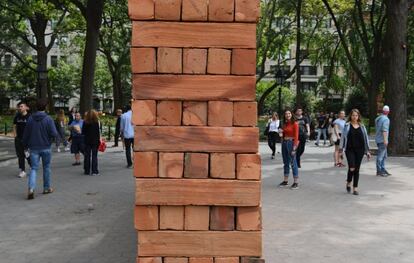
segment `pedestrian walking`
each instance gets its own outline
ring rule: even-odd
[[[68,140],[66,139],[65,130],[67,125],[65,113],[63,109],[61,109],[57,115],[56,118],[55,123],[56,129],[58,133],[58,137],[56,139],[56,144],[57,152],[59,152],[61,151],[60,146],[62,143],[65,151],[69,149],[67,148],[68,144]]]
[[[361,115],[358,109],[352,109],[349,115],[348,122],[345,124],[341,138],[340,145],[340,152],[345,151],[348,163],[348,171],[346,187],[346,191],[351,194],[351,184],[353,181],[353,195],[359,195],[358,188],[359,176],[360,168],[364,155],[367,155],[368,160],[370,159],[371,155],[369,151],[369,140],[367,131],[365,127],[361,121]]]
[[[337,167],[344,167],[343,160],[343,154],[339,151],[340,147],[340,142],[343,130],[346,123],[345,118],[345,111],[340,111],[338,115],[338,117],[333,123],[334,126],[332,138],[333,141],[335,146],[334,155],[334,166]]]
[[[132,124],[132,112],[131,107],[132,106],[128,105],[125,108],[125,113],[121,115],[120,133],[121,133],[124,139],[124,142],[126,154],[127,164],[127,168],[132,168],[133,164],[132,160],[131,151],[133,151],[134,143],[134,128]]]
[[[332,111],[327,117],[327,132],[330,144],[330,146],[333,146],[335,142],[333,139],[335,139],[334,135],[334,122],[336,119],[336,117],[334,113]]]
[[[28,195],[27,197],[29,200],[34,198],[34,193],[36,186],[36,178],[39,167],[40,159],[42,159],[43,173],[43,194],[49,194],[53,192],[53,188],[51,186],[51,169],[50,167],[52,154],[51,151],[52,139],[58,136],[54,122],[51,117],[46,114],[47,100],[45,99],[39,99],[36,104],[36,112],[28,119],[23,136],[23,144],[30,150],[31,168],[28,183]]]
[[[388,155],[387,151],[389,139],[389,135],[390,121],[388,117],[390,110],[389,106],[384,106],[383,109],[382,114],[376,118],[375,122],[376,132],[375,141],[377,145],[378,149],[376,164],[377,176],[386,177],[392,175],[385,169],[385,160],[387,159]]]
[[[89,110],[85,116],[84,123],[82,127],[82,134],[84,137],[84,175],[90,175],[94,176],[99,175],[98,166],[98,150],[100,142],[101,137],[100,136],[100,124],[98,114],[95,110]]]
[[[323,135],[324,141],[324,145],[326,145],[327,134],[328,120],[327,116],[322,111],[317,119],[318,128],[317,126],[317,140],[315,144],[317,146],[319,146],[320,139],[321,135]]]
[[[26,154],[25,148],[23,144],[23,137],[24,131],[26,127],[27,122],[30,116],[29,109],[25,102],[19,102],[17,106],[18,106],[18,112],[15,116],[13,122],[13,130],[15,139],[14,140],[15,149],[18,160],[19,171],[18,176],[20,178],[24,178],[26,175],[26,165],[25,167],[26,159],[30,167],[30,158]]]
[[[76,166],[81,165],[80,158],[80,154],[83,153],[84,149],[84,137],[82,134],[82,128],[84,123],[79,112],[78,111],[75,115],[75,119],[71,122],[70,126],[71,136],[71,153],[74,154],[75,160],[75,162],[71,165]]]
[[[304,153],[307,139],[310,137],[310,122],[308,118],[304,116],[303,115],[303,110],[301,107],[297,107],[296,111],[295,112],[295,116],[298,123],[299,129],[299,144],[297,149],[296,158],[298,168],[301,168],[301,157]]]
[[[120,135],[120,129],[121,119],[122,111],[123,110],[119,109],[116,111],[117,119],[115,127],[115,130],[114,143],[113,147],[118,147],[118,143]]]
[[[267,124],[268,136],[267,134],[268,140],[268,145],[272,151],[271,159],[273,159],[275,158],[276,146],[277,140],[279,139],[279,135],[278,130],[280,126],[280,122],[279,117],[277,113],[273,113],[272,118],[269,119]]]
[[[75,120],[76,116],[76,113],[78,113],[77,109],[74,107],[72,107],[69,113],[68,118],[69,118],[68,125],[71,125],[72,121]]]
[[[299,143],[299,126],[294,115],[290,110],[286,110],[284,113],[283,127],[279,129],[282,139],[282,152],[284,168],[284,178],[283,182],[279,184],[279,187],[283,187],[288,186],[288,179],[290,172],[290,168],[291,166],[294,179],[294,183],[289,187],[294,190],[299,188],[298,183],[299,174],[296,160],[296,153]]]

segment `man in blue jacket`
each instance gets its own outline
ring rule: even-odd
[[[36,176],[39,168],[40,158],[42,159],[43,169],[43,194],[48,194],[54,192],[50,185],[50,181],[51,171],[50,167],[51,159],[51,151],[52,139],[57,137],[58,135],[54,122],[51,117],[46,114],[47,100],[45,99],[39,99],[36,104],[37,111],[30,117],[26,125],[23,136],[23,145],[30,150],[31,169],[28,182],[28,198],[29,200],[34,198],[34,192],[36,185]]]

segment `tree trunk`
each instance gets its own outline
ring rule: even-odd
[[[302,105],[303,99],[302,89],[301,76],[301,70],[300,66],[301,62],[301,20],[302,0],[298,0],[297,2],[296,13],[297,24],[296,41],[296,54],[295,58],[296,64],[296,104],[297,106]]]
[[[113,111],[115,115],[117,109],[122,109],[123,107],[123,101],[122,86],[122,82],[120,74],[118,71],[115,71],[113,75],[112,73],[113,87],[113,91],[114,109]]]
[[[86,15],[85,19],[87,24],[86,40],[84,52],[82,74],[80,94],[80,111],[82,114],[91,109],[93,104],[93,93],[95,70],[96,58],[96,54],[98,46],[100,29],[102,19],[103,5],[104,0],[88,0],[86,8]]]
[[[264,114],[264,106],[266,98],[274,91],[277,86],[277,83],[275,83],[266,90],[264,92],[260,98],[259,99],[257,107],[258,107],[258,111],[257,111],[259,116]]]
[[[407,41],[408,24],[409,0],[386,0],[387,12],[387,18],[386,37],[385,54],[387,69],[385,73],[386,101],[391,110],[390,118],[391,122],[390,137],[390,152],[394,154],[404,154],[408,153],[407,105]]]
[[[30,25],[36,39],[37,66],[36,72],[37,76],[37,87],[36,94],[38,98],[47,98],[48,76],[48,68],[47,61],[48,51],[46,45],[45,36],[45,32],[47,24],[47,20],[41,15],[35,13],[35,17],[32,19],[30,19]]]

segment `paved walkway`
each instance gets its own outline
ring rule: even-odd
[[[345,193],[345,169],[333,169],[331,159],[332,148],[317,148],[309,145],[302,164],[300,190],[278,189],[277,185],[282,179],[280,154],[275,160],[271,160],[267,146],[261,145],[263,162],[264,255],[268,263],[357,262],[414,262],[414,252],[412,248],[414,241],[414,179],[413,174],[414,158],[391,158],[389,169],[394,175],[388,179],[374,176],[374,161],[364,164],[361,175],[360,190],[361,195],[356,197]],[[119,263],[134,262],[136,251],[136,236],[133,227],[134,182],[130,170],[126,169],[123,152],[118,148],[100,156],[101,177],[83,176],[80,168],[71,166],[72,159],[68,153],[54,154],[53,159],[53,182],[56,192],[46,197],[39,193],[33,201],[25,201],[26,181],[16,178],[17,169],[15,165],[10,164],[0,169],[0,263],[86,263]]]

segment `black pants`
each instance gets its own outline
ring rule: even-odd
[[[91,174],[91,163],[92,165],[92,174],[97,174],[99,173],[98,168],[98,157],[97,159],[98,151],[98,145],[93,145],[85,144],[84,147],[84,170],[85,174]]]
[[[276,151],[276,144],[278,137],[279,136],[277,132],[269,132],[268,137],[268,145],[272,151],[272,155],[274,156]]]
[[[347,182],[349,183],[353,181],[353,185],[354,187],[358,187],[359,177],[359,172],[360,168],[364,155],[364,149],[354,149],[350,148],[352,149],[346,149],[346,155],[348,162],[348,171]],[[350,171],[353,167],[354,171]]]
[[[134,139],[132,138],[125,138],[124,141],[126,153],[126,157],[128,166],[132,166],[132,162],[131,151],[133,151],[134,143]]]
[[[26,158],[25,156],[23,143],[21,139],[17,138],[15,138],[15,146],[16,156],[18,157],[18,161],[19,169],[23,171],[25,171],[25,161],[26,159],[30,167],[31,164],[30,161],[30,158]]]
[[[299,139],[299,143],[296,154],[296,158],[298,166],[301,166],[301,157],[305,150],[306,140],[306,136],[300,136]]]
[[[114,141],[114,146],[118,146],[118,142],[120,135],[120,130],[118,129],[115,130]]]

